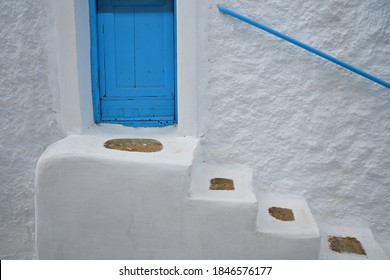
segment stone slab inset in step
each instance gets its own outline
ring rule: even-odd
[[[139,139],[133,138],[135,139],[120,138],[122,139],[112,139],[105,142],[104,145],[105,148],[123,151],[132,152],[140,152],[147,153],[158,152],[162,150],[163,149],[163,145],[159,141],[152,139]]]
[[[210,180],[210,190],[222,191],[226,191],[235,190],[234,185],[234,181],[230,179],[222,178],[214,178]]]
[[[343,253],[349,253],[361,255],[367,255],[362,245],[359,240],[354,237],[342,237],[332,236],[328,238],[329,246],[330,244],[330,249],[336,252]]]
[[[232,202],[256,203],[256,198],[252,188],[252,171],[248,168],[241,165],[229,166],[225,166],[206,164],[199,164],[201,165],[194,166],[191,171],[190,198],[192,199],[205,200],[210,200]]]
[[[283,221],[294,221],[295,219],[292,209],[286,208],[274,207],[272,207],[268,209],[269,214],[275,218],[275,219]]]
[[[321,244],[320,259],[328,259],[343,260],[341,259],[352,260],[377,259],[388,259],[388,257],[377,242],[374,237],[370,229],[366,228],[362,228],[348,227],[340,225],[338,226],[321,224]]]
[[[318,227],[305,200],[302,198],[298,198],[286,196],[282,196],[278,194],[260,193],[258,195],[258,212],[256,224],[257,226],[257,231],[273,235],[291,238],[318,238],[318,242],[320,236]],[[279,213],[277,218],[274,216],[277,214],[275,209],[285,209],[283,215]],[[270,209],[274,209],[272,211],[270,214]]]

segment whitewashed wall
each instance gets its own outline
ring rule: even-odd
[[[29,259],[35,257],[34,231],[34,175],[37,159],[47,146],[61,137],[58,127],[57,102],[55,97],[57,94],[57,85],[55,39],[55,28],[52,5],[55,1],[49,0],[0,0],[0,7],[0,259]]]
[[[255,169],[255,189],[302,195],[306,197],[316,217],[323,223],[338,220],[348,225],[369,225],[381,243],[390,253],[390,91],[363,78],[359,77],[261,31],[219,13],[216,8],[217,3],[223,4],[317,47],[385,79],[390,81],[390,6],[387,0],[331,0],[327,1],[313,0],[284,1],[280,0],[198,0],[198,103],[199,127],[206,161],[221,163],[232,162],[245,164]],[[59,127],[57,57],[53,0],[0,0],[0,7],[0,259],[34,258],[34,170],[37,159],[47,146],[62,137]]]
[[[390,249],[390,90],[349,72],[284,41],[239,21],[219,13],[215,4],[222,4],[287,34],[310,44],[389,81],[390,77],[390,2],[386,0],[301,0],[295,1],[273,0],[198,0],[199,71],[200,127],[207,162],[235,162],[249,165],[255,169],[255,189],[305,196],[320,223],[339,221],[347,226],[370,226],[381,243]]]

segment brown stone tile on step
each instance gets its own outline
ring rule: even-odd
[[[224,178],[214,178],[210,180],[210,190],[235,190],[233,180]]]
[[[345,237],[329,236],[328,239],[330,249],[336,252],[343,253],[349,253],[361,255],[367,255],[362,245],[358,239],[354,237]]]
[[[277,207],[272,207],[268,209],[269,214],[273,217],[278,220],[285,221],[294,221],[295,219],[292,209]]]
[[[161,151],[163,149],[163,145],[159,141],[152,139],[113,139],[104,143],[105,148],[118,150],[130,152],[139,152],[148,153]]]

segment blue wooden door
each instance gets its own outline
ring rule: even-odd
[[[164,126],[176,123],[175,111],[175,78],[174,7],[173,0],[98,0],[97,9],[99,61],[99,72],[100,122],[119,123],[131,126]]]

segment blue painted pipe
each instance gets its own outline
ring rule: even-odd
[[[390,83],[387,82],[379,78],[351,65],[328,54],[287,35],[284,34],[269,27],[240,14],[229,9],[221,5],[218,5],[218,9],[223,13],[229,15],[245,22],[261,29],[276,36],[285,40],[291,43],[307,50],[317,55],[335,63],[347,69],[360,75],[381,85],[385,87],[390,88]]]

